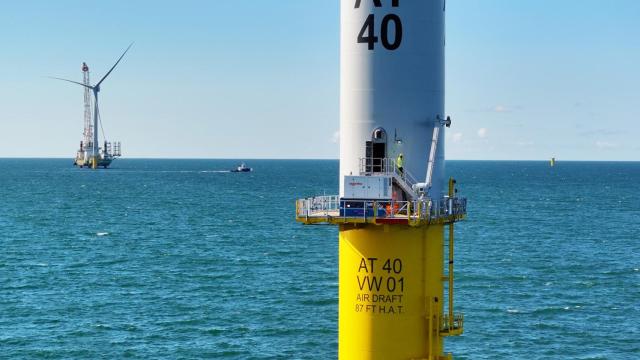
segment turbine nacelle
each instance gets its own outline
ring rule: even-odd
[[[104,76],[93,86],[84,84],[79,82],[67,79],[55,77],[51,77],[49,78],[70,82],[81,86],[86,87],[93,90],[94,94],[100,91],[100,86],[102,82],[106,79],[119,63],[134,43],[131,43],[125,50],[116,62]],[[88,71],[88,66],[83,61],[83,71]]]

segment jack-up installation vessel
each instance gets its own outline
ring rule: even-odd
[[[80,85],[84,87],[84,124],[83,139],[77,152],[75,157],[74,164],[80,168],[85,167],[95,169],[99,167],[107,168],[112,162],[116,158],[121,156],[121,142],[110,142],[104,139],[103,143],[103,147],[99,147],[99,130],[102,126],[98,103],[98,96],[103,82],[115,68],[133,44],[130,44],[113,66],[95,85],[90,85],[89,68],[87,64],[83,62],[82,67],[83,79],[82,83],[76,81],[54,77],[54,79],[61,80]],[[91,111],[92,105],[93,102],[93,120]],[[93,101],[92,99],[91,94],[93,94]]]

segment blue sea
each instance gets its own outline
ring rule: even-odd
[[[73,168],[71,159],[0,159],[0,358],[42,359],[151,358],[180,359],[333,359],[337,357],[337,228],[329,226],[304,226],[294,222],[294,200],[299,197],[338,193],[338,161],[247,160],[255,172],[239,174],[225,171],[237,165],[238,160],[117,160],[111,169],[94,171]],[[559,162],[552,169],[547,162],[447,161],[447,173],[457,178],[460,192],[469,198],[468,219],[456,226],[456,308],[465,313],[465,334],[446,341],[446,349],[458,359],[640,359],[640,163],[610,162]]]

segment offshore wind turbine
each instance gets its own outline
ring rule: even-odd
[[[303,198],[296,201],[296,220],[305,224],[325,223],[339,226],[338,233],[338,360],[390,359],[452,360],[452,354],[445,354],[444,337],[462,335],[464,327],[464,315],[454,311],[454,224],[466,217],[466,198],[457,195],[456,182],[453,178],[446,179],[444,132],[452,123],[445,111],[445,0],[380,1],[340,0],[340,149],[339,194]]]
[[[94,101],[93,124],[93,139],[90,145],[90,153],[83,148],[82,143],[74,164],[81,167],[88,166],[95,169],[99,166],[108,167],[112,161],[116,157],[120,156],[120,143],[115,143],[112,151],[110,151],[110,144],[105,140],[102,156],[100,158],[100,149],[98,143],[99,100],[98,99],[102,84],[123,58],[133,44],[132,42],[125,50],[115,63],[103,77],[94,85],[90,85],[88,82],[82,83],[72,80],[55,77],[51,78],[77,84],[89,90],[93,93]],[[88,72],[88,67],[83,63],[83,71]]]

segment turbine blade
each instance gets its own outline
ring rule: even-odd
[[[122,59],[133,44],[133,41],[126,49],[120,57],[112,67],[103,77],[96,85],[93,86],[98,87],[99,87],[101,83],[105,80],[118,64]]]
[[[93,87],[76,81],[60,78],[54,77],[49,77],[47,78],[55,79],[72,83],[77,84],[90,89],[93,89]]]

